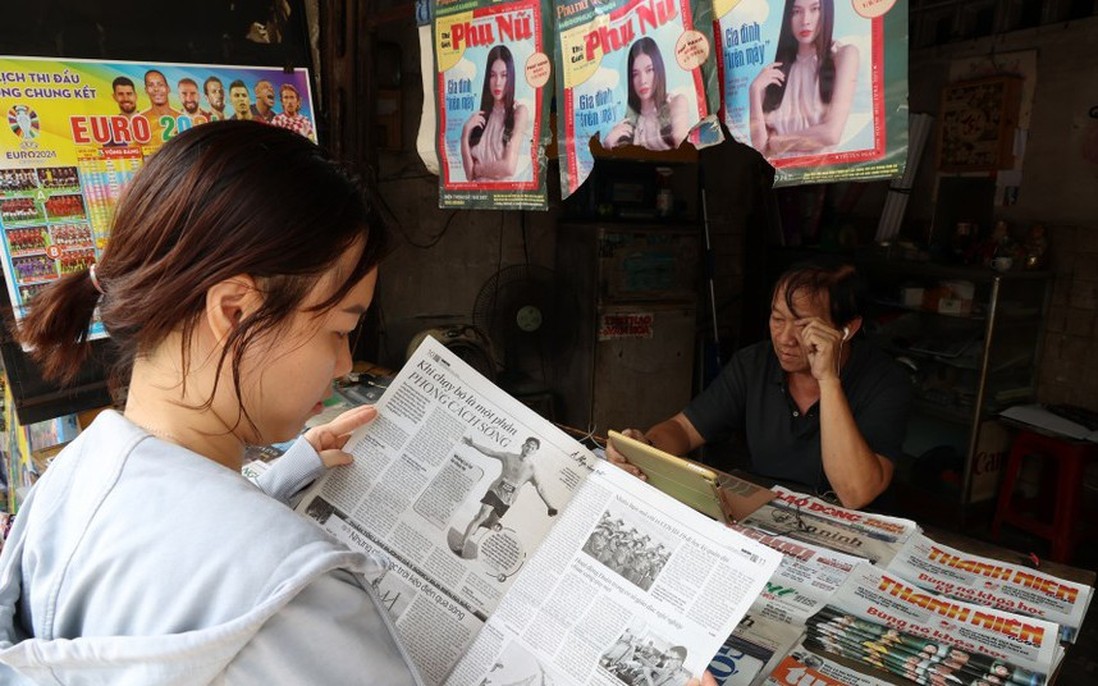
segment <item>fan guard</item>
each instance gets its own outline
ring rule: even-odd
[[[577,309],[571,296],[557,284],[553,270],[540,266],[523,264],[503,268],[487,280],[477,295],[473,315],[474,325],[487,333],[505,377],[514,380],[537,380],[543,383],[549,382],[555,360],[569,348]]]

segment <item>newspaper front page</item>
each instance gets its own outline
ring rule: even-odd
[[[744,618],[711,661],[710,670],[721,686],[756,684],[772,671],[800,638],[808,618],[826,603],[856,567],[865,563],[864,559],[740,525],[732,525],[735,530],[781,553],[782,561]]]
[[[745,613],[779,563],[779,554],[705,517],[611,465],[600,464],[577,491],[565,517],[554,528],[510,590],[447,684],[513,683],[682,685],[692,676],[700,676],[720,644]],[[515,681],[493,679],[504,669]]]
[[[802,643],[794,647],[779,663],[763,683],[767,686],[890,686],[891,682],[881,680],[828,658],[828,656],[814,653]]]
[[[831,602],[809,619],[804,644],[815,650],[842,656],[921,683],[951,677],[950,681],[974,682],[991,675],[1005,683],[1012,682],[1034,686],[1044,684],[1062,657],[1057,624],[951,599],[920,588],[888,572],[862,564],[836,592]]]
[[[770,535],[765,532],[742,525],[734,525],[733,528],[751,539],[758,541],[782,554],[781,564],[768,582],[759,600],[766,601],[770,609],[768,614],[774,618],[787,623],[803,625],[806,619],[830,599],[856,567],[864,563],[865,559],[786,537]]]
[[[757,600],[710,661],[708,669],[720,686],[746,686],[758,683],[769,674],[804,634],[804,626],[774,619],[765,614],[765,603]]]
[[[345,449],[356,458],[353,464],[330,472],[307,492],[297,507],[351,548],[389,559],[388,572],[372,580],[427,683],[442,683],[570,501],[576,488],[587,479],[596,458],[586,449],[524,405],[503,393],[435,340],[429,337],[397,376],[377,404],[378,418],[353,436]]]
[[[814,497],[776,486],[771,489],[778,496],[762,506],[740,523],[775,534],[864,558],[875,564],[886,566],[901,549],[910,537],[919,531],[918,525],[909,520],[843,508]]]
[[[1061,624],[1061,640],[1073,643],[1092,599],[1093,588],[1049,575],[1033,569],[971,554],[936,542],[921,534],[913,537],[888,566],[888,570],[922,587],[947,596]]]

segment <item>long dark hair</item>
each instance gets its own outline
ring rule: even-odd
[[[818,74],[820,99],[825,104],[829,104],[832,97],[835,78],[835,68],[832,52],[834,21],[834,0],[818,0],[820,4],[820,18],[814,44],[819,65]],[[786,0],[775,58],[781,65],[780,69],[785,77],[780,83],[769,85],[766,89],[763,100],[763,112],[769,112],[779,107],[783,100],[790,70],[797,57],[799,44],[792,32],[791,21],[796,0]]]
[[[486,61],[486,70],[482,90],[480,109],[486,118],[490,115],[494,106],[494,98],[492,94],[490,85],[492,66],[496,60],[504,61],[507,71],[507,82],[503,92],[504,125],[503,144],[508,146],[514,127],[514,119],[515,83],[516,77],[512,53],[506,45],[497,45],[489,51]],[[470,147],[474,146],[480,141],[485,128],[477,126],[471,132],[469,138]]]
[[[641,111],[641,99],[635,90],[633,79],[633,70],[636,59],[641,55],[647,55],[651,60],[654,74],[652,94],[652,99],[656,104],[660,126],[660,136],[666,144],[673,148],[677,143],[672,134],[669,106],[667,101],[666,70],[658,44],[650,37],[645,36],[639,39],[632,45],[628,53],[626,74],[628,79],[627,102],[631,114],[639,118]],[[615,144],[633,143],[633,137],[623,135]],[[634,127],[634,137],[636,132]]]
[[[184,379],[190,366],[187,351],[204,308],[207,289],[239,273],[254,277],[265,293],[261,307],[234,327],[218,360],[218,373],[228,363],[237,397],[241,399],[240,366],[246,349],[262,337],[278,333],[300,307],[313,287],[347,251],[361,249],[361,256],[333,294],[311,310],[321,312],[334,306],[380,261],[386,241],[383,226],[358,183],[309,139],[287,130],[247,121],[219,121],[188,129],[166,143],[135,176],[116,207],[109,241],[95,270],[102,296],[87,271],[66,275],[35,296],[17,334],[50,379],[71,382],[91,350],[87,334],[96,307],[118,353],[112,379],[127,382],[136,356],[150,351],[175,330],[182,330],[181,361]],[[242,418],[249,415],[241,403]]]
[[[667,101],[666,82],[666,71],[660,50],[653,38],[645,36],[639,39],[632,45],[628,53],[626,74],[628,79],[628,106],[635,112],[639,114],[641,110],[641,99],[634,89],[632,74],[635,60],[642,54],[646,55],[651,59],[655,75],[652,96],[657,107],[662,107]]]

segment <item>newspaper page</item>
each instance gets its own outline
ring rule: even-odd
[[[613,466],[603,462],[577,490],[565,517],[558,523],[512,587],[447,683],[454,685],[495,683],[616,684],[685,684],[691,676],[699,676],[779,563],[779,554],[702,515]]]
[[[868,675],[830,659],[825,655],[818,654],[808,650],[804,643],[800,643],[784,656],[776,667],[763,682],[767,686],[887,686],[891,683]]]
[[[774,534],[828,548],[867,559],[872,563],[886,566],[905,544],[919,529],[914,521],[843,508],[808,495],[775,486],[771,490],[776,493],[776,497],[743,520],[742,524]]]
[[[971,554],[936,542],[921,534],[912,537],[888,566],[888,570],[922,587],[947,596],[1057,623],[1061,626],[1061,641],[1073,642],[1086,615],[1094,589],[1086,585],[1069,581],[1029,568]]]
[[[857,566],[864,563],[864,559],[779,536],[773,536],[759,530],[735,524],[733,529],[782,553],[782,562],[748,612],[712,660],[709,668],[721,686],[758,683],[765,675],[770,673],[800,638],[808,618],[825,604]]]
[[[1059,627],[1054,623],[954,600],[917,587],[888,572],[864,564],[854,571],[828,604],[807,621],[805,645],[816,650],[857,660],[864,665],[926,684],[946,679],[952,682],[1018,683],[1039,686],[1045,683],[1063,654],[1057,639]]]
[[[305,494],[297,508],[353,549],[388,559],[389,569],[372,580],[426,682],[441,683],[507,591],[597,461],[590,452],[521,403],[506,395],[432,338],[427,338],[377,403],[378,418],[352,436],[345,449],[355,457],[355,463],[328,473]]]
[[[804,632],[803,624],[798,625],[774,619],[764,613],[765,604],[757,600],[710,661],[708,668],[719,686],[746,686],[758,683],[770,673],[793,646],[799,642]]]
[[[806,619],[828,601],[856,567],[865,562],[862,558],[781,536],[773,536],[759,530],[736,524],[731,528],[783,554],[781,564],[768,582],[759,600],[767,603],[767,616],[787,623],[803,625]]]

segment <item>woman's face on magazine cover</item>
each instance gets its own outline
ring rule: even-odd
[[[293,317],[286,325],[249,351],[243,364],[241,389],[244,405],[250,412],[260,434],[255,438],[267,443],[289,440],[299,433],[307,419],[323,411],[323,401],[332,395],[332,381],[351,372],[352,366],[351,341],[362,316],[372,301],[377,279],[376,267],[360,281],[333,308],[315,313],[308,309],[325,301],[341,283],[341,275],[353,269],[359,250],[349,250],[327,277],[321,278]]]
[[[645,53],[641,53],[634,58],[632,73],[632,85],[634,91],[642,102],[646,102],[651,99],[655,83],[655,71],[651,57]]]
[[[791,29],[794,36],[801,45],[809,44],[814,41],[818,33],[821,10],[821,0],[795,0],[791,20]]]
[[[492,63],[489,74],[489,84],[493,99],[497,102],[502,100],[507,87],[509,75],[506,63],[502,59],[497,59]]]

